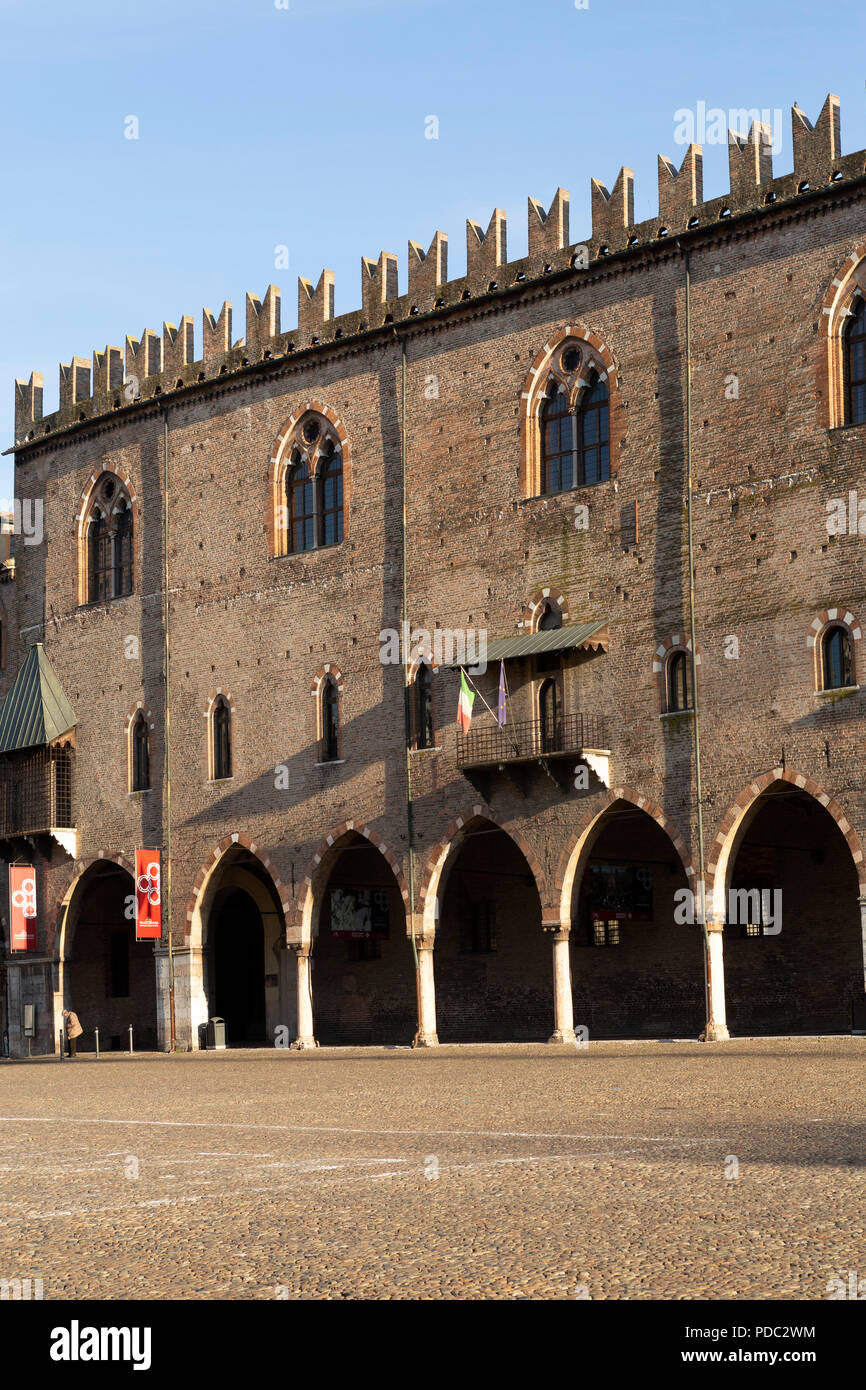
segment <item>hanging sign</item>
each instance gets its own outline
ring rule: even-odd
[[[31,866],[9,866],[10,888],[11,951],[16,951],[37,949],[36,870]]]
[[[160,854],[159,850],[136,850],[136,940],[160,939],[162,933],[161,920],[161,877]]]

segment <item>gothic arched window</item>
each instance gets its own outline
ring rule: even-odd
[[[434,737],[432,703],[432,674],[429,666],[422,662],[417,671],[413,685],[413,723],[414,747],[420,750],[434,747]]]
[[[90,508],[85,524],[86,556],[86,582],[83,601],[90,603],[115,599],[131,594],[133,590],[133,514],[130,500],[124,487],[112,473],[106,473],[98,482],[91,496]]]
[[[591,358],[586,358],[579,349],[567,344],[555,360],[539,413],[540,445],[540,493],[551,494],[608,481],[610,473],[609,391],[606,378]]]
[[[854,424],[866,421],[866,302],[861,296],[856,299],[851,317],[847,319],[843,335],[845,419],[846,424]]]
[[[217,781],[232,777],[231,712],[229,704],[225,697],[220,694],[214,703],[211,714],[212,762],[212,780]]]
[[[149,736],[147,721],[142,711],[139,711],[134,720],[131,733],[132,771],[130,791],[137,792],[150,789],[150,769]]]
[[[667,664],[667,712],[687,711],[692,708],[692,686],[689,656],[683,651],[675,651],[669,656]]]
[[[325,414],[309,409],[282,438],[280,457],[289,459],[283,482],[276,482],[278,507],[274,538],[274,553],[278,556],[338,545],[344,539],[344,457],[341,433]]]
[[[339,762],[339,694],[336,682],[329,675],[324,681],[321,691],[321,733],[320,762]]]

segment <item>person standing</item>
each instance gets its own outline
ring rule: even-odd
[[[84,1031],[77,1016],[73,1011],[66,1009],[62,1013],[65,1023],[67,1046],[67,1055],[71,1058],[75,1058],[77,1050],[77,1039]]]

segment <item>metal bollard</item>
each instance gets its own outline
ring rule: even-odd
[[[95,1054],[97,1061],[100,1057],[99,1036],[99,1031],[98,1027],[94,1029],[95,1041]]]
[[[134,1050],[133,1047],[133,1026],[129,1024],[129,1052],[131,1056]]]
[[[64,1060],[64,1031],[62,1027],[59,1031],[60,1055],[60,1061]]]

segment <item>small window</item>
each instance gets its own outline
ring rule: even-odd
[[[618,919],[604,919],[594,918],[592,922],[593,946],[618,946],[620,942],[620,928]]]
[[[667,712],[689,711],[692,707],[692,689],[690,660],[685,651],[676,651],[669,657],[667,667]]]
[[[413,709],[414,719],[413,740],[415,749],[428,749],[434,747],[434,736],[432,706],[432,677],[430,668],[423,662],[418,669],[413,686]]]
[[[214,705],[212,713],[212,780],[217,781],[232,778],[231,721],[231,712],[228,702],[224,696],[219,696]]]
[[[565,384],[554,378],[543,402],[539,418],[541,433],[541,494],[553,494],[581,486],[595,485],[610,478],[609,395],[607,382],[592,368],[575,409],[569,403],[569,392]],[[563,365],[572,360],[567,352],[563,358]]]
[[[845,418],[848,425],[866,422],[866,301],[858,296],[852,315],[846,322],[843,341],[844,361]]]
[[[460,948],[462,954],[485,954],[495,951],[495,901],[480,901],[471,904],[471,916],[461,925],[461,943]]]
[[[854,686],[853,665],[850,635],[845,627],[837,625],[827,629],[822,640],[822,658],[823,686],[825,690],[846,688]]]
[[[132,780],[131,791],[136,792],[148,790],[150,785],[149,735],[147,721],[143,713],[139,711],[135,718],[132,729]]]
[[[335,762],[339,760],[339,696],[334,678],[328,677],[323,684],[321,696],[321,762]]]

